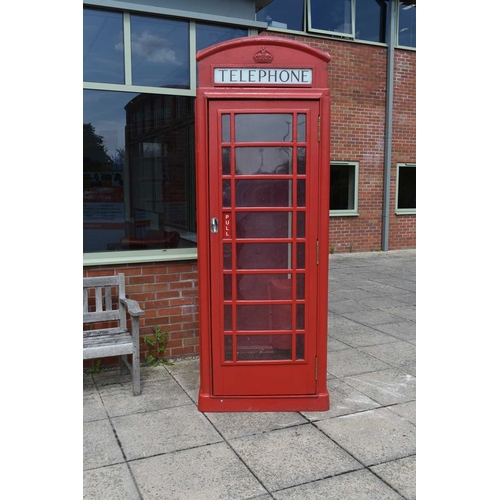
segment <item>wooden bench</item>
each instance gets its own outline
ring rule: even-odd
[[[92,359],[110,356],[120,356],[121,374],[126,373],[125,366],[129,369],[132,376],[133,394],[138,396],[141,392],[140,383],[139,328],[139,316],[145,313],[140,308],[138,302],[125,297],[125,287],[124,274],[119,274],[115,276],[103,277],[83,278],[83,323],[89,325],[89,329],[83,330],[83,359]],[[108,328],[92,329],[92,323],[102,324],[107,322],[116,326]],[[127,310],[131,318],[131,329],[127,330]],[[114,289],[118,291],[117,299],[113,304],[113,294]],[[128,362],[127,355],[132,353],[132,365]]]

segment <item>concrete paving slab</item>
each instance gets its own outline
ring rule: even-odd
[[[121,463],[125,461],[117,441],[109,420],[97,420],[99,421],[83,422],[83,469],[86,470]]]
[[[110,417],[126,415],[134,413],[138,413],[185,405],[193,402],[173,378],[167,373],[168,377],[152,378],[143,381],[141,376],[141,395],[130,397],[132,394],[132,388],[131,383],[107,385],[99,389],[105,407]]]
[[[344,377],[390,368],[390,365],[375,358],[357,349],[352,348],[346,350],[331,352],[328,354],[327,365],[327,371],[337,377]]]
[[[214,413],[205,413],[206,416],[222,435],[226,439],[233,439],[239,437],[253,435],[307,423],[306,419],[298,413],[294,412],[226,412]]]
[[[402,322],[393,323],[389,324],[379,325],[373,328],[380,332],[385,333],[394,337],[397,339],[405,341],[416,345],[416,323],[411,321],[400,321]]]
[[[195,404],[191,403],[185,406],[133,414],[125,416],[112,418],[112,422],[127,460],[131,460],[211,444],[222,441],[221,437],[202,413],[198,411]]]
[[[346,318],[362,324],[368,326],[374,326],[391,323],[400,322],[401,318],[385,312],[380,310],[373,309],[371,310],[360,311],[349,313],[345,313],[342,315]]]
[[[267,433],[230,440],[229,443],[247,466],[269,491],[274,491],[361,468],[361,464],[350,456],[335,443],[310,424],[278,430]]]
[[[366,310],[370,307],[356,300],[346,299],[344,300],[331,300],[328,307],[329,311],[339,314],[351,312],[362,311]]]
[[[348,473],[284,490],[273,493],[275,500],[316,500],[320,499],[339,500],[400,500],[404,498],[381,480],[367,470],[359,470]]]
[[[416,484],[415,480],[416,474],[416,457],[414,456],[408,457],[378,465],[370,468],[374,473],[380,477],[403,496],[407,500],[416,500]]]
[[[200,368],[199,359],[191,360],[176,362],[172,365],[166,367],[168,371],[192,400],[193,402],[197,403],[200,381]]]
[[[86,422],[96,420],[107,419],[107,414],[98,392],[94,385],[90,386],[84,387],[83,392],[83,421]]]
[[[350,386],[369,397],[381,405],[386,406],[415,400],[416,396],[416,378],[398,369],[390,368],[390,369],[364,374],[345,377],[343,381]]]
[[[128,468],[127,464],[120,464],[87,471],[83,472],[83,482],[84,498],[91,500],[140,500],[141,498]]]
[[[333,338],[329,336],[327,342],[327,350],[328,352],[332,351],[338,351],[351,348],[352,347],[348,345]]]
[[[398,338],[388,334],[378,331],[378,326],[377,328],[366,326],[345,318],[333,318],[330,324],[329,333],[335,339],[351,347],[362,347],[387,343],[397,342]]]
[[[92,377],[97,387],[103,387],[107,385],[121,384],[124,385],[132,382],[132,378],[128,370],[122,376],[119,369],[108,370],[93,374]],[[158,366],[141,366],[141,384],[145,383],[150,380],[153,380],[169,378],[169,374],[163,365]]]
[[[310,421],[315,421],[345,415],[379,407],[381,405],[369,397],[338,379],[333,378],[326,381],[330,397],[330,410],[321,412],[300,412]]]
[[[415,345],[402,341],[388,344],[364,347],[358,348],[362,351],[395,367],[402,368],[414,368],[416,365],[416,349]]]
[[[392,411],[398,415],[404,418],[415,425],[416,425],[416,401],[409,401],[411,402],[389,406],[388,409]]]
[[[384,308],[383,310],[388,313],[402,318],[411,321],[416,322],[416,306],[412,305],[408,305],[404,306],[399,305],[394,307],[388,308]]]
[[[131,462],[130,467],[137,483],[143,499],[209,500],[230,500],[251,499],[267,493],[265,489],[225,442],[157,456]]]
[[[366,466],[376,465],[415,454],[416,450],[415,426],[386,408],[380,408],[350,415],[320,421],[314,424],[354,457]]]

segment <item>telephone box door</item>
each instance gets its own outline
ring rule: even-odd
[[[319,100],[217,100],[208,102],[209,190],[210,231],[209,235],[212,380],[214,397],[310,395],[317,393],[317,322],[319,206],[318,194],[319,116]]]

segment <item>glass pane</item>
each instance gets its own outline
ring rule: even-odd
[[[354,210],[355,206],[355,165],[331,165],[330,170],[330,210]]]
[[[229,335],[225,335],[224,338],[224,360],[227,361],[232,361],[233,342],[233,338]]]
[[[237,245],[237,269],[291,269],[290,251],[291,243],[241,243]]]
[[[398,209],[416,209],[416,167],[405,167],[399,166],[398,189]]]
[[[304,30],[304,0],[274,0],[273,2],[259,11],[256,15],[257,20],[268,23],[269,27],[293,30],[302,31]]]
[[[301,300],[305,299],[305,275],[303,274],[297,274],[296,281],[296,299]]]
[[[222,171],[223,175],[230,175],[231,171],[230,166],[230,155],[231,149],[229,148],[222,148]]]
[[[222,141],[225,142],[229,142],[230,140],[230,115],[226,114],[222,115]]]
[[[84,252],[162,249],[182,247],[196,247],[195,205],[194,146],[194,118],[193,109],[194,97],[164,96],[118,92],[85,90],[83,94],[83,189],[84,207],[83,234]]]
[[[268,305],[237,306],[237,330],[241,331],[258,330],[291,330],[292,320],[292,305],[271,304]]]
[[[305,142],[306,140],[306,115],[304,114],[298,114],[298,139],[296,139],[300,142]]]
[[[224,306],[224,330],[227,331],[231,331],[232,329],[232,306]]]
[[[224,275],[224,300],[232,300],[232,275]]]
[[[186,89],[190,87],[189,66],[189,23],[186,21],[131,15],[132,70],[132,81],[134,85],[166,87]]]
[[[305,212],[297,212],[297,238],[305,238]]]
[[[305,335],[303,334],[297,334],[296,337],[296,359],[305,359],[304,353]]]
[[[297,304],[296,315],[296,326],[297,330],[303,330],[304,328],[304,322],[305,318],[304,311],[305,307],[304,304]]]
[[[365,40],[384,43],[386,40],[386,31],[388,10],[386,2],[378,0],[356,0],[355,11],[355,29],[356,27],[355,38]]]
[[[416,1],[405,1],[400,3],[399,10],[399,23],[398,44],[402,46],[411,47],[416,47]]]
[[[292,130],[292,114],[268,114],[260,113],[258,114],[239,114],[235,115],[235,140],[238,142],[291,142],[293,137]]]
[[[236,182],[236,207],[288,207],[292,206],[291,191],[292,193],[292,181],[284,180],[241,180]]]
[[[273,299],[277,300],[281,297],[277,292],[284,290],[284,294],[283,299],[291,299],[291,290],[290,279],[287,275],[271,274],[247,274],[243,275],[237,275],[237,300],[264,300]]]
[[[248,30],[246,29],[235,28],[219,25],[214,25],[198,22],[196,22],[196,51],[198,51],[218,43],[236,38],[244,37],[248,36]]]
[[[124,57],[123,34],[123,18],[121,13],[115,12],[107,12],[99,10],[83,9],[83,81],[93,82],[124,84]]]
[[[231,207],[231,181],[229,180],[223,180],[222,182],[223,196],[223,207],[228,208],[226,207]]]
[[[300,175],[304,175],[306,172],[306,148],[304,147],[298,147],[297,150],[297,173]]]
[[[232,248],[231,250],[232,245],[230,244],[223,244],[223,266],[224,270],[231,270],[232,268]]]
[[[341,33],[352,34],[351,4],[351,0],[310,0],[311,10],[311,27],[314,29]]]
[[[292,359],[291,354],[291,334],[284,334],[280,335],[259,335],[237,336],[237,361],[254,360],[269,360]]]
[[[296,244],[297,252],[297,269],[305,269],[305,243],[298,243]]]
[[[306,205],[306,181],[304,180],[298,180],[297,183],[297,206],[300,207],[305,207]]]
[[[236,150],[236,175],[243,175],[280,174],[291,174],[291,159],[292,149],[287,147],[247,147],[243,148],[239,147]]]
[[[292,212],[245,212],[236,214],[236,234],[237,238],[292,238]]]

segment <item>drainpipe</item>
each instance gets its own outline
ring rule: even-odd
[[[388,0],[389,18],[388,41],[387,57],[386,116],[384,162],[384,177],[383,200],[382,225],[382,251],[388,251],[389,233],[390,192],[391,162],[392,140],[393,95],[394,91],[394,53],[397,9],[397,0]]]

